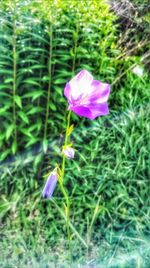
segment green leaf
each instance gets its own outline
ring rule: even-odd
[[[21,128],[20,131],[25,135],[31,138],[32,138],[32,135],[29,130],[25,128]]]
[[[26,83],[29,84],[39,86],[40,84],[36,81],[34,81],[38,79],[36,78],[28,78],[29,79],[26,79],[22,82],[26,84]]]
[[[4,140],[5,138],[5,132],[1,132],[0,135],[0,141]]]
[[[50,77],[48,76],[43,76],[42,79],[42,81],[49,81],[50,79]]]
[[[43,94],[44,96],[44,91],[42,90],[36,90],[32,91],[24,95],[23,98],[27,98],[31,97],[32,98],[32,102],[33,101],[42,96]]]
[[[54,82],[54,84],[65,84],[66,83],[66,79],[58,78],[60,79],[56,79]]]
[[[34,107],[26,114],[30,115],[38,113],[43,111],[43,108],[41,107]]]
[[[12,144],[11,149],[13,154],[15,154],[17,150],[17,142],[15,140]]]
[[[56,110],[56,105],[52,103],[50,103],[49,106],[52,111],[56,111],[57,109]]]
[[[27,116],[23,111],[19,111],[18,114],[23,121],[27,124],[29,124],[29,120]]]
[[[36,170],[41,162],[42,162],[43,156],[43,155],[41,152],[39,155],[35,156],[34,162],[33,165],[34,170],[36,171]]]
[[[12,125],[14,124],[10,125],[7,127],[6,134],[6,140],[10,139],[9,138],[13,133],[14,125]]]
[[[48,143],[47,139],[44,139],[43,142],[43,149],[44,153],[46,153],[48,148]]]
[[[74,128],[74,127],[73,123],[69,128],[67,132],[67,136],[70,136]]]
[[[16,95],[15,94],[14,99],[16,104],[22,109],[22,102],[20,96]]]
[[[0,91],[2,89],[8,89],[9,88],[8,85],[2,85],[1,83],[0,87]],[[11,86],[11,88],[12,88],[12,87]]]
[[[11,151],[10,149],[6,149],[5,151],[0,154],[0,161],[4,161],[2,160],[6,159],[7,156],[10,155]]]
[[[33,136],[31,136],[29,141],[28,142],[25,146],[27,148],[36,143],[40,141],[39,140],[37,137]]]
[[[41,41],[46,44],[49,45],[49,42],[44,38],[40,35],[39,34],[31,33],[27,33],[30,34],[32,37],[33,39],[35,36],[36,41]]]
[[[13,71],[11,70],[4,69],[0,69],[0,74],[2,74],[6,75],[7,74],[12,76],[13,75]]]
[[[6,105],[2,108],[0,108],[0,115],[4,115],[3,114],[5,115],[6,111],[11,107],[11,103],[9,103],[5,104]]]

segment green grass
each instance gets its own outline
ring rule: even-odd
[[[61,2],[62,7],[57,14],[59,24],[54,19],[53,39],[48,38],[52,29],[46,28],[49,24],[48,7],[48,1],[43,0],[42,10],[32,0],[27,8],[19,0],[20,9],[16,9],[16,20],[24,23],[25,29],[17,28],[17,44],[13,43],[17,51],[22,51],[17,59],[13,57],[13,63],[17,62],[17,79],[13,76],[14,92],[14,100],[12,96],[12,74],[7,69],[1,52],[0,61],[3,81],[0,88],[0,108],[2,122],[0,132],[0,146],[1,150],[0,159],[0,179],[1,199],[0,203],[1,225],[0,248],[0,267],[5,268],[51,268],[56,267],[65,268],[69,267],[96,268],[150,268],[150,263],[150,160],[150,141],[149,137],[150,129],[150,87],[148,73],[144,69],[144,74],[141,78],[132,73],[132,66],[138,64],[142,65],[140,55],[146,55],[148,44],[134,54],[134,43],[132,44],[130,53],[122,51],[118,44],[121,39],[115,15],[108,11],[108,7],[102,0],[98,2],[93,0],[88,1],[90,7],[94,3],[93,9],[87,15],[86,0],[79,8],[77,1]],[[43,175],[50,171],[61,160],[60,151],[63,142],[65,121],[64,117],[66,102],[62,95],[63,86],[73,73],[82,68],[86,68],[93,73],[96,78],[112,84],[109,102],[110,114],[92,121],[85,119],[79,119],[73,114],[72,119],[75,129],[71,137],[73,145],[76,150],[75,159],[66,161],[65,184],[70,201],[70,222],[71,239],[70,246],[67,239],[66,220],[64,210],[65,201],[58,183],[52,200],[45,200],[40,196],[45,182]],[[2,16],[7,20],[1,25],[0,34],[5,28],[8,39],[4,40],[3,34],[0,35],[2,46],[9,52],[4,54],[10,58],[6,63],[12,67],[12,46],[11,39],[15,30],[10,23],[11,17],[4,15],[3,9],[10,8],[9,0],[2,3]],[[17,136],[19,147],[15,147],[14,138],[15,116],[17,116]],[[54,63],[47,53],[49,46],[54,41],[53,48]],[[52,83],[48,121],[46,110],[49,102],[48,89]],[[45,135],[45,146],[47,153],[43,155],[43,135]],[[33,26],[30,22],[30,7],[33,12]],[[33,67],[44,64],[39,72]],[[32,69],[32,73],[25,73],[27,66]],[[22,47],[20,42],[27,42],[29,46]],[[90,28],[90,32],[83,30],[87,24]],[[68,3],[72,3],[70,8],[68,13]],[[28,60],[22,63],[22,57]],[[126,34],[130,37],[130,30]]]
[[[81,123],[77,123],[72,140],[77,151],[75,160],[67,162],[65,181],[71,204],[71,213],[70,217],[72,238],[71,242],[72,260],[76,267],[77,263],[101,265],[96,267],[149,267],[150,249],[150,216],[149,211],[150,199],[149,195],[150,189],[149,179],[150,175],[149,154],[150,142],[149,137],[150,115],[149,105],[147,101],[149,96],[147,78],[143,79],[136,78],[132,80],[133,74],[130,78],[130,89],[124,87],[114,94],[118,95],[118,109],[116,104],[112,108],[109,116],[98,119],[92,122],[85,120]],[[58,184],[54,196],[54,201],[41,199],[41,192],[44,182],[40,173],[35,177],[33,170],[34,157],[31,150],[29,159],[23,155],[19,157],[27,160],[23,165],[18,158],[18,164],[7,164],[1,167],[1,188],[3,188],[1,211],[3,216],[1,245],[2,249],[1,260],[3,267],[30,267],[52,267],[56,261],[56,267],[68,267],[70,250],[68,248],[65,221],[63,217],[63,198]],[[53,167],[57,158],[50,151],[43,161]],[[59,147],[59,141],[55,140],[55,146],[49,145],[57,151]],[[131,100],[126,101],[129,95]]]

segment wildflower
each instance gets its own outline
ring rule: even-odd
[[[58,179],[57,168],[55,168],[50,174],[47,180],[43,190],[42,195],[44,198],[51,198],[53,194],[54,190],[56,186],[57,181]]]
[[[88,118],[92,120],[99,116],[106,115],[109,113],[107,102],[110,92],[110,85],[106,83],[103,83],[97,80],[94,80],[92,75],[87,71],[86,70],[82,70],[66,84],[64,91],[64,95],[65,95],[68,101],[69,105],[68,109],[71,110],[78,115],[81,116]]]
[[[66,158],[70,159],[74,158],[74,153],[75,155],[74,149],[69,146],[64,146],[62,151],[63,153],[66,157]]]

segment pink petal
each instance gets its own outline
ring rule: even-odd
[[[71,87],[69,83],[66,83],[65,89],[64,90],[64,94],[66,97],[67,98],[71,99],[70,98],[71,92]]]
[[[66,85],[65,91],[64,92],[65,96],[70,100],[68,101],[74,102],[82,98],[82,95],[87,94],[91,89],[91,84],[93,80],[93,76],[87,71],[86,70],[82,70],[73,78],[66,84],[69,84],[70,85]]]
[[[95,103],[91,104],[88,106],[89,111],[90,109],[91,115],[92,113],[91,119],[95,119],[96,117],[105,115],[109,114],[108,104],[106,103],[93,104]]]
[[[110,85],[106,83],[101,82],[97,80],[93,80],[93,76],[87,71],[86,70],[82,70],[73,78],[67,83],[65,88],[64,93],[68,100],[69,104],[69,105],[68,109],[72,110],[75,113],[80,116],[86,117],[93,120],[94,119],[98,116],[100,116],[108,114],[109,112],[108,106],[106,102],[107,102],[110,92]]]
[[[89,102],[92,102],[103,103],[107,101],[110,93],[110,86],[109,84],[100,82],[96,80],[93,80],[92,85],[91,83],[92,89],[91,94],[89,94],[88,99]]]
[[[81,116],[91,119],[92,119],[92,114],[88,108],[87,107],[79,106],[69,106],[70,111],[71,110],[78,115]]]
[[[93,76],[86,70],[82,70],[70,81],[75,80],[73,81],[77,80],[75,81],[85,84],[89,83],[90,85],[93,80]]]

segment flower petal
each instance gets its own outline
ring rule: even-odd
[[[91,88],[91,84],[93,80],[93,76],[87,71],[86,70],[82,70],[73,78],[66,84],[70,84],[65,86],[68,86],[66,87],[64,92],[65,96],[66,96],[70,99],[68,100],[73,103],[77,101],[83,96],[89,92]]]
[[[71,80],[74,81],[72,80],[82,83],[84,85],[88,83],[91,84],[92,80],[93,82],[93,76],[90,74],[91,73],[86,70],[82,70]]]
[[[68,109],[72,110],[75,113],[80,116],[86,117],[90,119],[94,119],[98,116],[105,115],[109,113],[107,102],[110,92],[110,86],[108,83],[104,83],[97,80],[93,80],[93,76],[87,71],[83,70],[80,72],[73,78],[67,83],[65,88],[64,93],[68,100],[69,105]]]
[[[68,98],[70,98],[71,92],[71,87],[69,83],[67,83],[64,90],[64,95]]]
[[[83,106],[69,106],[70,111],[71,110],[78,115],[81,116],[91,119],[92,119],[92,114],[88,108]]]
[[[107,101],[110,93],[110,86],[109,84],[100,82],[96,80],[93,80],[93,81],[91,85],[93,90],[91,92],[88,97],[88,101],[91,102],[103,103]]]
[[[95,103],[91,104],[88,106],[88,107],[92,115],[90,119],[92,119],[92,120],[99,116],[101,116],[109,114],[108,104],[107,103],[93,104]]]

